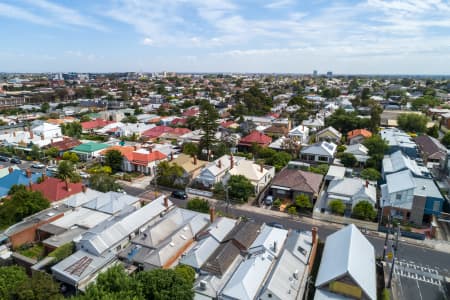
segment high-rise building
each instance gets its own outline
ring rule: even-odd
[[[330,78],[334,77],[333,76],[333,72],[332,71],[328,71],[327,73],[327,77]]]
[[[313,77],[317,77],[318,73],[317,69],[316,71],[315,69],[313,72]]]

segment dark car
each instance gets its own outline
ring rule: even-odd
[[[187,200],[187,195],[185,191],[173,191],[171,195],[172,197],[185,200],[186,198]]]
[[[21,164],[21,160],[18,158],[12,158],[11,157],[10,162],[16,164]]]
[[[0,161],[7,162],[9,162],[9,158],[4,156],[0,156]]]
[[[284,226],[282,224],[274,222],[270,222],[272,223],[267,223],[268,226],[281,229],[284,229]]]

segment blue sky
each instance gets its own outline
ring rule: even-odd
[[[126,71],[233,72],[276,72],[309,73],[317,69],[321,74],[331,69],[334,73],[373,74],[450,74],[450,0],[440,0],[261,0],[73,0],[0,0],[0,71],[16,72],[103,72]]]

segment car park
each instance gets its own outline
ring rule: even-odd
[[[185,191],[181,191],[178,190],[174,191],[173,191],[171,195],[174,198],[183,199],[183,200],[187,199],[187,195]]]

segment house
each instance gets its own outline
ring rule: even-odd
[[[315,283],[316,290],[314,300],[332,299],[364,299],[377,300],[377,281],[376,276],[375,253],[374,247],[354,225],[350,224],[327,237],[324,248],[320,265]]]
[[[294,202],[296,197],[302,194],[306,195],[311,199],[311,203],[318,196],[323,178],[323,175],[305,171],[293,169],[286,168],[281,171],[277,173],[273,180],[270,188],[273,196],[276,200],[277,198],[284,199],[288,199]]]
[[[304,144],[308,142],[309,131],[309,127],[308,127],[304,125],[300,125],[296,127],[289,131],[288,136],[289,137],[301,143],[302,144]]]
[[[388,152],[390,154],[395,152],[399,150],[411,158],[415,160],[418,156],[418,149],[416,144],[412,138],[408,134],[401,130],[396,128],[386,128],[382,130],[381,129],[380,134],[382,139],[386,140],[389,147]]]
[[[0,179],[0,198],[7,196],[9,191],[13,185],[20,185],[29,186],[38,181],[38,180],[42,175],[39,173],[32,173],[30,169],[24,171],[15,169],[17,170],[12,170],[9,174],[1,178]]]
[[[332,163],[334,159],[336,152],[337,145],[333,143],[323,141],[307,146],[303,147],[300,151],[300,159],[305,161],[321,163]]]
[[[233,165],[237,164],[240,161],[246,159],[244,157],[225,155],[212,162],[205,166],[200,172],[199,176],[197,176],[194,180],[200,183],[207,187],[212,187],[216,183],[221,182],[224,177],[230,169],[232,164]]]
[[[31,185],[31,189],[34,191],[40,191],[46,199],[48,199],[51,203],[58,202],[67,198],[74,194],[81,193],[85,188],[81,182],[77,183],[66,182],[60,179],[43,175],[41,183],[36,183]]]
[[[286,240],[288,231],[286,230],[263,225],[261,232],[250,247],[246,259],[241,263],[220,293],[220,299],[233,299],[251,300],[256,299],[267,278],[272,267],[279,256]]]
[[[65,152],[69,151],[78,146],[82,144],[78,139],[65,137],[60,141],[55,142],[54,143],[52,139],[51,142],[47,147],[52,148],[56,148],[58,151],[58,156],[62,156]]]
[[[322,128],[323,128],[325,124],[323,119],[321,118],[310,118],[308,119],[303,121],[302,124],[304,126],[310,128],[311,131],[316,132]]]
[[[441,144],[439,140],[433,137],[426,135],[422,135],[414,138],[414,140],[418,146],[421,155],[425,163],[432,162],[438,163],[442,160],[444,160],[447,154],[447,148]]]
[[[50,139],[55,138],[62,137],[61,129],[60,126],[44,122],[44,123],[31,129],[34,135],[41,137],[43,137],[46,139]]]
[[[103,150],[110,147],[110,145],[108,144],[92,142],[88,142],[88,143],[81,144],[73,148],[71,152],[76,153],[80,159],[80,160],[85,161],[99,157],[102,150]]]
[[[368,154],[369,152],[368,148],[364,146],[365,145],[358,143],[354,143],[356,144],[352,144],[348,145],[344,153],[349,153],[354,155],[357,161],[361,164],[365,164],[366,162],[370,157]]]
[[[252,146],[254,144],[258,145],[262,147],[267,147],[272,142],[272,138],[254,129],[251,133],[246,136],[241,138],[238,144],[238,147],[243,148],[248,148]]]
[[[6,176],[11,173],[15,170],[20,170],[20,168],[15,165],[12,165],[8,167],[1,165],[0,172],[0,179]]]
[[[405,170],[409,170],[413,176],[418,177],[425,177],[432,178],[427,168],[422,166],[419,166],[416,161],[403,154],[400,150],[399,150],[389,155],[385,155],[382,162],[382,174],[383,178],[386,178],[386,175],[394,173]]]
[[[312,232],[308,231],[292,231],[288,235],[284,249],[272,270],[260,294],[258,299],[265,300],[297,300],[302,298],[304,293],[310,270],[314,262],[315,255],[315,251],[318,242],[317,231],[313,230]]]
[[[199,160],[196,156],[192,156],[185,154],[182,153],[177,155],[170,162],[170,164],[175,164],[181,167],[184,171],[183,178],[185,178],[188,183],[192,178],[193,178],[197,177],[200,173],[200,172],[208,163],[207,161]]]
[[[372,135],[373,134],[369,131],[365,129],[356,129],[347,133],[347,141],[349,145],[357,144],[361,143],[366,139],[371,137]]]
[[[325,201],[322,208],[327,208],[330,202],[334,200],[339,200],[343,202],[346,206],[345,214],[349,215],[353,209],[355,205],[361,201],[367,201],[371,203],[374,208],[377,202],[376,193],[376,182],[371,182],[358,178],[351,178],[343,177],[345,178],[335,179],[330,181],[327,191],[325,195]]]
[[[243,159],[238,161],[234,164],[230,164],[230,168],[228,173],[230,176],[235,175],[241,175],[247,178],[251,183],[254,187],[254,191],[257,196],[269,183],[275,175],[275,168],[272,166],[265,166],[262,164],[256,164],[255,162]],[[223,181],[227,181],[226,177]]]
[[[23,147],[27,151],[31,150],[32,145],[35,145],[41,148],[48,145],[53,142],[57,142],[63,140],[63,136],[61,135],[54,137],[47,137],[47,135],[35,135],[33,131],[31,130],[24,131],[20,130],[2,133],[0,135],[0,141],[2,141],[4,145],[16,147]]]
[[[330,126],[316,133],[316,142],[326,141],[327,142],[331,142],[337,144],[339,144],[341,141],[342,135],[339,131],[334,128]]]
[[[111,123],[114,123],[114,121],[108,121],[98,118],[96,119],[84,122],[81,122],[82,130],[84,132],[91,132],[95,130],[95,129],[99,129],[102,128]]]
[[[289,131],[287,127],[283,126],[276,125],[272,125],[264,129],[264,134],[265,134],[271,137],[279,137],[287,135]]]
[[[165,133],[171,132],[175,129],[174,128],[166,126],[157,126],[143,132],[142,135],[144,137],[150,139],[154,139],[158,138]]]
[[[381,196],[380,203],[384,216],[391,215],[406,222],[411,222],[419,225],[431,222],[432,215],[439,216],[442,210],[444,199],[435,183],[432,179],[426,178],[414,177],[410,170],[405,170],[386,175],[386,183],[380,186],[381,192]]]
[[[276,140],[271,143],[268,147],[275,150],[280,151],[285,151],[290,149],[294,149],[298,152],[299,151],[301,146],[301,142],[297,139],[295,138],[291,138],[282,136]]]
[[[122,212],[123,208],[129,207],[140,208],[141,204],[139,198],[129,195],[117,192],[110,191],[100,195],[83,204],[82,207],[101,212],[111,215],[115,215]]]

